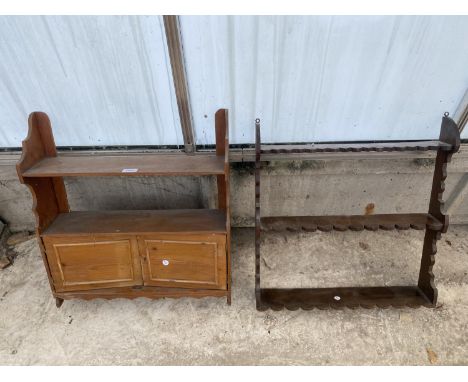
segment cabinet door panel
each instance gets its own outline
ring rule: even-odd
[[[72,237],[62,238],[45,237],[44,241],[48,260],[54,282],[55,290],[62,291],[83,290],[97,288],[138,285],[142,285],[141,266],[139,261],[137,244],[134,238],[121,236],[108,236],[104,237],[94,236],[86,236],[84,237]]]
[[[142,262],[143,276],[145,285],[185,288],[216,289],[226,289],[226,260],[225,235],[216,235],[168,235],[160,236],[156,235],[139,237],[139,245]]]

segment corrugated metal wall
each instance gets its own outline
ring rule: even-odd
[[[0,23],[0,147],[19,147],[27,132],[27,116],[32,111],[39,110],[47,112],[52,120],[57,145],[71,146],[100,145],[182,145],[183,141],[175,97],[162,17],[73,16],[69,17],[18,17],[2,16]]]
[[[180,16],[196,144],[214,144],[213,114],[220,107],[230,108],[232,143],[253,143],[253,119],[258,116],[262,119],[262,136],[264,142],[285,142],[428,139],[437,137],[441,116],[444,111],[454,112],[468,87],[468,17],[314,16],[310,17]],[[69,17],[18,17],[2,16],[0,23],[0,147],[18,147],[25,136],[27,115],[34,110],[46,111],[52,118],[57,144],[62,146],[121,145],[183,145],[162,17],[73,16]],[[468,128],[463,135],[468,139]]]
[[[197,144],[208,144],[214,142],[213,113],[220,105],[231,110],[231,143],[252,143],[254,139],[253,121],[258,115],[262,120],[262,140],[266,142],[286,142],[429,139],[438,137],[441,116],[445,110],[454,113],[468,86],[468,17],[384,16],[338,16],[258,17],[242,16],[216,17],[181,16],[182,33]]]

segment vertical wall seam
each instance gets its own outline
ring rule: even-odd
[[[191,110],[190,101],[182,42],[179,19],[177,15],[165,15],[163,18],[170,60],[174,86],[176,95],[185,149],[186,152],[191,153],[195,151],[195,143],[193,124],[193,120]]]
[[[454,118],[457,123],[458,127],[460,131],[460,135],[462,133],[465,127],[468,122],[468,89],[467,89],[455,113]]]

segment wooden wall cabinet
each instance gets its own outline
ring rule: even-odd
[[[88,157],[58,156],[54,141],[49,119],[45,113],[35,112],[29,116],[29,135],[23,142],[23,154],[17,166],[20,181],[29,187],[34,198],[33,209],[37,222],[36,231],[52,291],[58,307],[66,299],[161,297],[198,297],[211,296],[226,297],[229,305],[231,300],[230,273],[230,213],[229,209],[228,116],[227,110],[221,109],[216,114],[216,153],[195,155],[147,154],[136,156],[106,156]],[[109,211],[70,211],[63,176],[142,176],[213,175],[217,176],[218,196],[218,209]]]

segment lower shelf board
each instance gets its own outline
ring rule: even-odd
[[[84,291],[62,292],[58,292],[54,293],[54,297],[66,300],[71,299],[80,299],[87,300],[101,298],[105,299],[124,298],[129,298],[131,299],[143,297],[151,299],[166,298],[174,298],[189,297],[193,298],[212,297],[230,297],[230,290],[201,289],[173,288],[144,286],[142,287],[126,287],[110,288],[96,289]]]
[[[420,306],[433,307],[431,302],[417,286],[393,286],[391,287],[353,287],[331,288],[309,288],[273,289],[261,288],[257,297],[257,309],[263,311],[268,309],[277,310],[281,310],[285,308],[289,310],[296,310],[300,308],[306,310],[310,310],[314,308],[323,309],[356,308],[360,307],[367,308],[380,307],[382,308],[391,306],[396,307],[411,307],[415,308]]]

